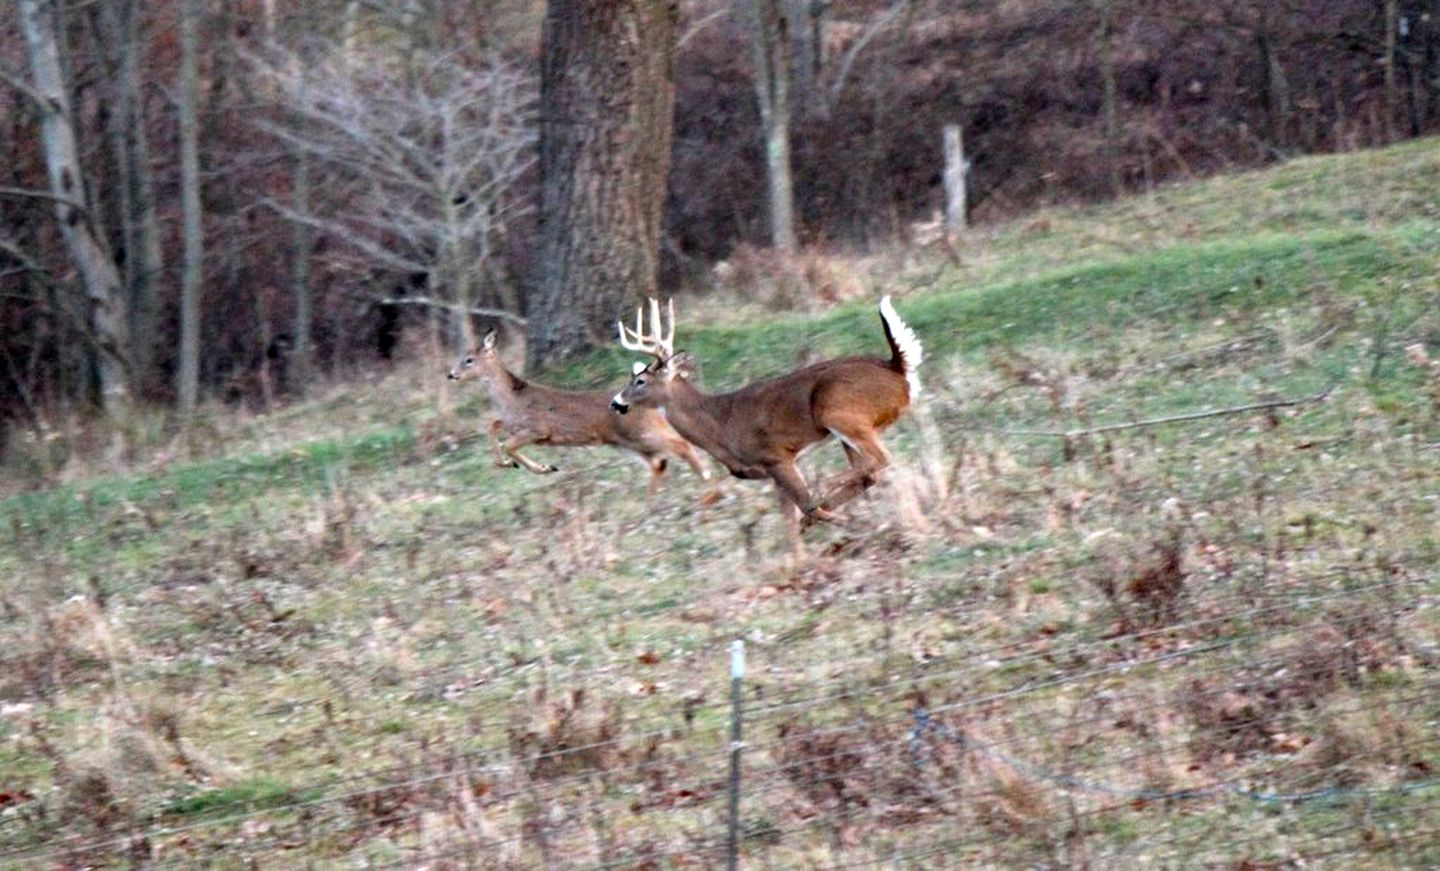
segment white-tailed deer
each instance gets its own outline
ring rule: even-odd
[[[660,409],[683,437],[711,454],[738,478],[772,478],[792,519],[797,508],[807,522],[836,519],[832,510],[872,486],[891,458],[878,435],[900,416],[920,389],[916,370],[924,353],[916,334],[901,320],[886,295],[878,305],[882,324],[892,352],[890,359],[856,356],[822,362],[724,394],[706,395],[691,383],[695,362],[686,352],[674,352],[674,300],[668,305],[669,329],[665,331],[658,302],[650,300],[651,332],[644,332],[643,310],[638,311],[634,330],[620,324],[620,342],[625,348],[655,357],[643,370],[638,363],[630,383],[612,399],[612,408],[622,414],[641,409]],[[841,442],[851,467],[822,500],[815,500],[796,466],[796,458],[805,448],[833,436]]]
[[[660,412],[651,410],[639,416],[619,417],[611,412],[608,391],[568,391],[526,381],[505,368],[496,349],[496,333],[492,331],[484,337],[482,345],[463,357],[449,373],[450,380],[483,380],[497,415],[490,428],[496,465],[508,467],[520,466],[538,475],[558,471],[556,466],[538,463],[520,453],[520,449],[530,445],[575,446],[611,445],[637,453],[652,471],[649,492],[654,494],[666,470],[668,455],[683,459],[702,479],[710,480],[710,473],[694,446],[681,437]]]

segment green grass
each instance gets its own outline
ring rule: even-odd
[[[701,507],[702,485],[682,469],[649,501],[632,460],[604,450],[560,454],[555,477],[495,469],[479,431],[485,403],[467,391],[438,406],[434,362],[404,366],[377,384],[337,387],[266,419],[213,413],[203,459],[92,465],[96,473],[0,500],[0,707],[0,771],[0,785],[42,797],[23,813],[0,808],[0,867],[69,839],[114,840],[94,809],[99,782],[119,818],[196,827],[150,837],[171,861],[351,864],[366,856],[416,864],[426,849],[476,838],[513,865],[584,864],[694,850],[718,830],[728,742],[727,645],[749,640],[746,816],[768,827],[748,848],[753,861],[797,867],[874,860],[938,844],[973,864],[1073,864],[1080,848],[1095,864],[1234,864],[1259,858],[1424,864],[1428,848],[1376,839],[1334,804],[1261,811],[1240,802],[1117,802],[936,744],[921,767],[909,751],[912,708],[948,709],[947,724],[1032,765],[1123,789],[1188,788],[1227,778],[1277,792],[1335,784],[1372,791],[1375,832],[1433,830],[1433,792],[1387,793],[1436,765],[1434,611],[1414,605],[1440,594],[1434,467],[1440,460],[1440,379],[1406,348],[1440,353],[1440,143],[1422,142],[1378,152],[1318,158],[972,231],[956,263],[925,255],[882,255],[859,267],[875,293],[889,292],[926,345],[924,406],[887,437],[897,460],[886,485],[851,508],[852,527],[813,530],[805,560],[791,561],[767,485],[729,481],[717,506]],[[707,387],[723,391],[825,355],[886,353],[872,300],[806,314],[727,315],[719,303],[683,304],[678,343],[697,354]],[[1314,394],[1334,388],[1327,402],[1071,439],[1031,435]],[[541,377],[575,386],[622,382],[632,357],[610,347]],[[1179,534],[1184,577],[1166,589],[1159,553]],[[807,468],[838,469],[838,451],[816,451]],[[1086,819],[1076,844],[1054,838]],[[97,847],[91,865],[124,858]]]
[[[321,790],[313,789],[296,792],[278,779],[261,778],[227,787],[206,790],[173,799],[163,810],[163,816],[184,818],[188,821],[199,819],[217,819],[262,809],[290,806],[319,798]]]

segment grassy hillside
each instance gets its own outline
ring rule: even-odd
[[[406,864],[481,856],[485,865],[712,865],[723,857],[731,639],[749,642],[743,822],[747,860],[785,867],[899,861],[964,864],[1307,863],[1434,865],[1440,779],[1438,600],[1440,580],[1440,142],[1421,142],[1386,151],[1300,161],[1095,209],[1052,212],[966,238],[957,264],[923,254],[883,257],[871,276],[926,342],[925,400],[889,439],[898,460],[883,487],[851,509],[848,526],[811,531],[805,560],[790,558],[769,486],[730,481],[716,506],[683,470],[651,501],[633,460],[601,450],[551,454],[565,471],[545,478],[494,468],[476,431],[484,402],[466,393],[454,411],[436,400],[438,367],[416,365],[261,419],[217,414],[194,462],[165,457],[4,499],[0,514],[0,865],[113,863]],[[703,305],[679,332],[716,390],[823,355],[884,350],[869,302],[801,317]],[[576,384],[618,384],[629,358],[603,352],[549,378]],[[1109,426],[1269,403],[1269,408],[1124,428]],[[823,448],[806,461],[816,475],[840,467],[839,450]]]

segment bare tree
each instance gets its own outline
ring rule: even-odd
[[[84,284],[89,311],[88,324],[98,350],[96,363],[103,406],[108,414],[114,415],[128,407],[130,396],[127,313],[121,279],[105,236],[96,228],[86,186],[61,58],[54,5],[40,0],[17,0],[32,74],[30,83],[8,74],[4,77],[30,98],[40,115],[42,140],[50,189],[47,199],[52,200],[66,245]]]
[[[270,202],[284,216],[337,238],[354,259],[367,266],[426,276],[429,292],[424,301],[455,312],[482,312],[518,320],[518,301],[494,277],[498,238],[504,224],[524,208],[511,189],[534,160],[533,87],[521,73],[497,59],[470,69],[443,55],[418,61],[408,74],[392,69],[383,58],[347,54],[305,67],[292,55],[258,65],[273,84],[289,123],[267,123],[266,128],[295,147],[328,175],[331,211],[307,208],[298,189],[295,203]],[[455,319],[463,339],[471,338],[468,316]],[[475,276],[493,278],[476,284]]]
[[[674,60],[677,5],[669,0],[549,0],[545,22],[541,85],[540,234],[531,289],[528,352],[530,363],[567,356],[610,340],[614,316],[638,297],[657,295],[661,218],[670,159],[675,79]]]

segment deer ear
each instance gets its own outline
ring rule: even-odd
[[[679,378],[688,379],[693,375],[696,367],[695,359],[687,352],[682,351],[671,356],[665,365],[665,372],[667,379]]]
[[[489,350],[494,348],[496,343],[497,337],[496,331],[492,329],[485,336],[482,343],[482,348],[485,350]]]

